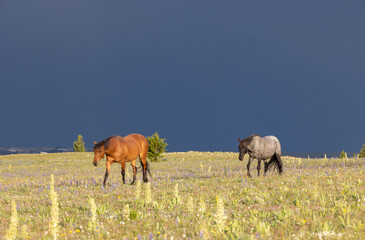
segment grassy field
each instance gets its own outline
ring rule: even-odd
[[[150,163],[153,177],[148,185],[140,182],[132,186],[122,184],[120,164],[113,164],[106,189],[101,187],[105,169],[104,160],[97,168],[92,165],[93,153],[32,154],[0,156],[0,239],[5,239],[5,235],[17,234],[16,239],[52,239],[55,233],[59,239],[365,239],[365,159],[304,159],[284,157],[284,174],[280,176],[272,171],[265,177],[256,178],[256,161],[251,166],[252,179],[247,178],[246,169],[247,160],[239,161],[237,153],[186,152],[188,153],[166,153],[166,161]],[[131,166],[127,163],[127,183],[131,181]],[[142,174],[138,173],[137,179],[141,180]],[[50,181],[54,174],[54,186]],[[91,207],[93,200],[97,208]],[[51,221],[58,223],[52,226]],[[16,203],[12,209],[12,202]]]

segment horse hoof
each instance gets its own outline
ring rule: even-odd
[[[135,182],[134,181],[129,184],[132,185],[135,183]]]
[[[142,180],[146,183],[148,182],[148,179],[146,179]]]

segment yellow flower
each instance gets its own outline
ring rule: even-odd
[[[122,196],[118,196],[119,200],[121,197]]]
[[[76,232],[80,232],[79,228],[78,230],[77,228]]]
[[[70,230],[69,233],[73,233],[74,232]]]

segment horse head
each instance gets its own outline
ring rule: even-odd
[[[242,140],[239,138],[238,137],[239,145],[238,144],[239,152],[239,160],[242,161],[243,161],[243,158],[247,151],[246,147],[244,143],[244,140]]]
[[[97,166],[99,162],[104,156],[105,153],[104,144],[103,142],[98,143],[94,141],[94,146],[93,150],[94,154],[94,158],[93,162],[94,166]]]

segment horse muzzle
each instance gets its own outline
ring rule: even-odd
[[[94,166],[97,166],[99,162],[94,162],[96,161],[93,162]]]

